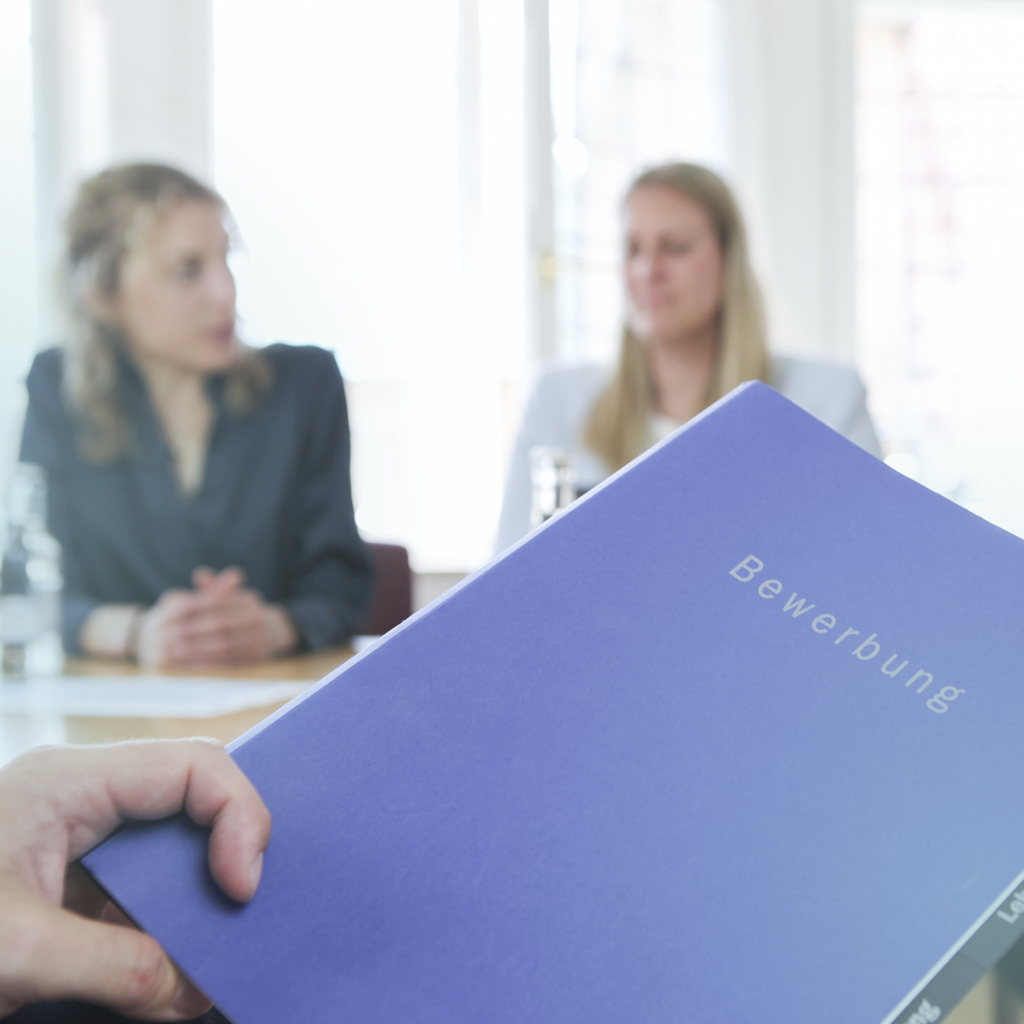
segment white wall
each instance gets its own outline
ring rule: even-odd
[[[522,15],[524,50],[523,61],[524,201],[526,308],[526,351],[534,364],[550,360],[559,354],[559,339],[556,333],[555,308],[555,222],[552,144],[554,139],[551,97],[550,20],[549,0],[522,0]]]
[[[393,0],[387,5],[325,5],[318,0],[217,0],[214,7],[215,181],[235,212],[245,245],[235,261],[243,336],[252,342],[312,343],[335,351],[346,381],[353,435],[353,483],[359,527],[369,539],[404,542],[421,572],[473,568],[489,555],[501,495],[506,435],[519,410],[509,398],[521,376],[523,328],[522,10],[508,0]]]
[[[726,62],[732,172],[762,248],[776,320],[778,348],[850,361],[855,359],[854,132],[854,0],[719,0]]]

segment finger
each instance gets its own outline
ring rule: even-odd
[[[183,615],[166,622],[158,618],[148,621],[144,620],[140,628],[137,646],[137,659],[140,666],[147,668],[171,665],[181,662],[182,647],[179,634],[181,623],[185,620]]]
[[[252,633],[258,634],[262,632],[264,617],[260,610],[246,607],[220,608],[205,615],[195,615],[182,622],[177,631],[181,638],[187,641],[200,640],[204,638],[227,638]]]
[[[162,623],[166,624],[183,619],[194,613],[199,606],[197,595],[189,591],[174,589],[163,593],[154,607]]]
[[[243,628],[237,627],[181,637],[180,650],[192,659],[212,657],[222,658],[239,657],[251,653],[258,654],[265,645],[262,629],[255,625]]]
[[[195,822],[212,827],[209,845],[209,865],[212,874],[225,893],[239,901],[250,900],[257,890],[262,872],[264,853],[270,838],[271,821],[269,812],[255,789],[223,748],[209,743],[203,752],[199,752],[185,800],[185,810]]]
[[[206,566],[199,566],[194,569],[192,575],[192,581],[193,585],[196,590],[201,590],[210,585],[213,581],[216,575],[212,569]]]
[[[243,649],[255,651],[257,658],[263,645],[264,617],[262,612],[247,606],[231,606],[197,611],[166,624],[161,628],[158,647],[161,660],[166,663],[189,663],[212,657],[222,660],[240,656]],[[149,650],[144,642],[140,647],[140,656]]]
[[[236,616],[240,614],[252,616],[261,614],[263,606],[259,600],[248,591],[235,591],[230,594],[214,597],[207,593],[197,596],[191,618],[198,620],[219,615],[229,615]]]
[[[259,651],[264,645],[265,628],[262,620],[239,622],[214,631],[209,631],[189,637],[187,641],[198,651],[215,652],[219,650],[227,652],[232,650],[241,653],[248,651]]]
[[[196,637],[204,637],[211,640],[225,635],[225,631],[219,628],[211,630],[204,615],[189,615],[168,625],[162,634],[162,645],[166,662],[187,664],[194,661],[201,641]]]
[[[197,613],[175,625],[175,637],[188,644],[227,640],[243,642],[261,639],[266,629],[267,616],[264,609],[250,602],[237,602],[208,609],[205,613]]]
[[[235,567],[230,567],[218,573],[206,570],[210,576],[204,576],[205,584],[200,593],[206,597],[219,597],[244,588],[245,574],[241,570]]]
[[[239,567],[235,566],[231,566],[224,569],[220,574],[221,579],[230,583],[233,588],[244,588],[246,581],[246,573]]]
[[[57,810],[68,828],[68,859],[77,859],[123,820],[130,818],[150,820],[162,818],[183,809],[198,823],[212,827],[209,858],[212,874],[226,894],[239,901],[249,900],[255,892],[270,831],[270,815],[252,784],[219,745],[205,740],[130,742],[95,748],[72,748],[48,753],[64,758],[62,777],[47,780],[60,794],[61,807]]]
[[[238,665],[260,661],[265,655],[266,645],[260,637],[248,637],[243,640],[234,638],[210,639],[191,647],[186,660],[190,665],[198,667],[209,666]]]
[[[194,615],[200,616],[207,613],[240,608],[258,609],[262,607],[262,602],[254,592],[237,588],[226,592],[222,592],[212,586],[195,595]]]
[[[18,996],[23,1003],[57,999],[78,999],[108,1007],[138,1019],[172,1021],[194,1017],[209,1008],[210,1002],[177,970],[153,938],[133,929],[84,919],[45,904],[27,901],[6,918],[14,916],[18,949],[11,949],[5,967],[13,978],[20,979]]]

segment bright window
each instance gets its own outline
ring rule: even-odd
[[[619,212],[624,189],[639,171],[652,164],[675,160],[701,161],[722,170],[727,158],[724,75],[715,0],[552,0],[552,98],[556,134],[555,161],[557,305],[558,351],[566,359],[608,361],[616,354],[622,315]],[[580,145],[565,145],[573,137]]]
[[[1024,246],[1024,62],[1024,5],[1013,0],[972,3],[870,4],[862,9],[858,34],[858,209],[859,361],[870,385],[872,408],[891,462],[992,521],[1024,535]]]
[[[246,246],[235,262],[246,338],[260,345],[277,339],[334,349],[348,384],[354,450],[353,473],[358,522],[367,537],[406,543],[420,571],[466,570],[490,555],[508,453],[532,366],[524,320],[527,263],[524,254],[523,13],[521,0],[448,0],[326,5],[316,0],[218,0],[214,5],[215,180],[233,207]],[[555,251],[544,269],[555,278],[557,353],[567,359],[609,359],[616,348],[621,313],[618,208],[624,186],[643,164],[688,157],[722,164],[721,76],[717,63],[712,0],[551,0],[551,81],[555,142]],[[478,25],[465,19],[476,7]]]
[[[0,307],[3,311],[3,329],[0,365],[0,477],[5,476],[16,456],[25,399],[21,383],[36,346],[36,260],[32,140],[32,74],[30,33],[31,15],[29,0],[8,0],[0,5],[0,225]]]
[[[359,525],[368,538],[406,543],[420,571],[470,569],[490,553],[500,500],[505,451],[523,366],[520,114],[521,9],[505,0],[481,3],[480,26],[469,41],[480,67],[479,118],[469,127],[479,190],[465,189],[466,140],[457,86],[459,67],[458,0],[395,0],[386,4],[326,4],[312,0],[218,0],[214,5],[215,113],[215,179],[236,215],[246,247],[235,262],[245,337],[254,342],[313,343],[335,351],[348,385],[354,449],[353,475]]]

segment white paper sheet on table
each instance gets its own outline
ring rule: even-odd
[[[211,678],[143,676],[119,677],[59,677],[24,680],[6,680],[0,683],[0,714],[42,714],[89,717],[167,718],[210,718],[287,701],[311,685],[306,681],[272,681]]]

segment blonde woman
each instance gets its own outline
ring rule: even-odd
[[[535,445],[557,446],[575,451],[580,490],[585,490],[624,465],[743,381],[761,379],[869,452],[881,453],[866,406],[865,388],[852,367],[769,355],[761,292],[751,269],[743,220],[731,191],[720,177],[700,165],[678,163],[652,168],[633,181],[624,201],[624,271],[628,310],[617,366],[581,365],[550,370],[539,379],[529,402],[513,454],[498,531],[497,550],[502,550],[529,531],[531,498],[529,451]]]
[[[244,345],[236,335],[235,285],[228,263],[227,208],[218,194],[185,173],[163,165],[135,164],[110,169],[83,183],[68,219],[65,271],[71,328],[63,346],[38,354],[28,377],[29,402],[22,440],[22,458],[48,470],[51,528],[63,547],[65,582],[63,613],[65,645],[71,652],[136,659],[149,664],[243,662],[341,643],[357,628],[371,598],[372,570],[354,522],[349,476],[349,433],[342,381],[333,355],[319,348],[273,345],[258,351]]]

